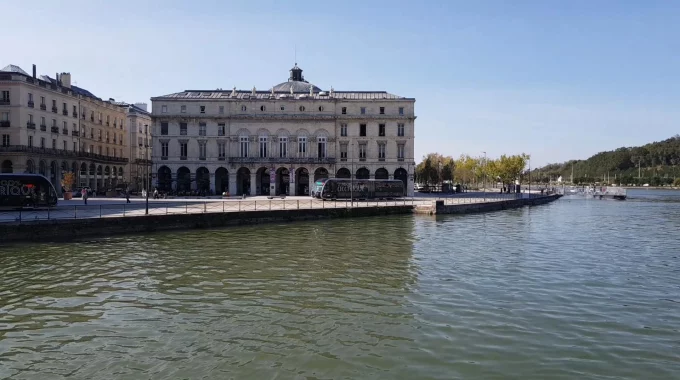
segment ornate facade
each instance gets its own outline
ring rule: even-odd
[[[86,90],[71,84],[71,75],[67,73],[57,74],[54,79],[47,76],[36,76],[35,64],[31,76],[18,66],[10,65],[0,70],[0,135],[2,139],[0,147],[0,170],[4,173],[38,173],[46,176],[61,194],[61,178],[65,172],[74,172],[76,176],[75,186],[89,186],[93,189],[102,191],[114,188],[126,178],[128,159],[126,119],[126,111],[111,101],[103,101]]]
[[[383,91],[325,91],[304,80],[301,69],[296,65],[290,71],[290,79],[265,91],[251,90],[190,90],[152,98],[154,183],[161,191],[262,195],[268,194],[308,195],[315,179],[324,178],[399,179],[405,182],[408,195],[413,195],[415,99],[397,96]]]

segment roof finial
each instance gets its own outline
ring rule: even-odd
[[[274,88],[273,86],[271,89],[271,95],[274,96],[275,95]]]
[[[331,86],[330,91],[330,96],[332,97],[334,94],[334,90],[333,86]]]

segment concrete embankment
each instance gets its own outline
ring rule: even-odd
[[[531,198],[514,199],[499,201],[464,204],[447,204],[442,200],[433,201],[431,205],[419,205],[414,208],[414,212],[418,214],[426,214],[430,215],[441,214],[465,214],[497,211],[522,207],[545,204],[559,199],[563,195],[554,195]]]
[[[409,214],[413,212],[413,206],[404,206],[316,209],[284,210],[186,214],[154,215],[135,217],[113,217],[70,220],[44,220],[19,224],[0,223],[0,245],[11,242],[33,241],[67,241],[83,238],[173,230],[181,230],[201,228],[209,228],[277,222],[286,222],[335,218],[377,216],[399,214]]]
[[[126,217],[113,217],[78,219],[39,220],[34,222],[10,223],[0,223],[0,245],[12,242],[69,241],[76,239],[112,236],[114,235],[144,233],[160,231],[208,228],[279,222],[285,222],[339,218],[376,216],[413,213],[434,215],[439,214],[464,214],[496,211],[548,203],[561,198],[560,194],[530,199],[517,199],[488,202],[447,204],[440,200],[430,202],[426,205],[408,205],[371,207],[281,210],[175,214]]]

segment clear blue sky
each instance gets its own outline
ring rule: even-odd
[[[297,45],[297,58],[307,80],[324,89],[351,90],[382,90],[416,99],[416,160],[431,150],[455,156],[465,152],[474,155],[524,152],[532,154],[532,166],[575,158],[585,158],[599,151],[664,139],[680,132],[680,1],[349,1],[335,2],[313,1],[107,1],[97,0],[61,2],[36,0],[4,2],[1,7],[4,33],[0,34],[0,65],[15,63],[29,72],[34,62],[42,75],[69,70],[77,84],[104,98],[135,102],[186,89],[251,88],[266,89],[287,79]]]

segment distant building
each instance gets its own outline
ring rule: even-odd
[[[151,180],[152,169],[151,160],[151,151],[152,141],[151,137],[152,123],[151,115],[147,110],[147,103],[138,103],[130,104],[122,102],[116,102],[127,112],[127,122],[129,133],[128,137],[129,145],[129,151],[127,157],[129,157],[129,178],[125,178],[129,181],[129,188],[133,191],[140,191],[152,185]]]
[[[128,168],[128,148],[126,123],[127,111],[111,101],[104,101],[86,90],[72,84],[71,73],[56,74],[54,78],[47,76],[37,76],[34,64],[32,76],[16,65],[9,65],[0,70],[0,171],[4,173],[38,173],[46,176],[61,194],[61,178],[65,172],[74,172],[77,178],[75,186],[89,186],[93,189],[102,191],[113,188],[126,181]]]
[[[189,90],[152,98],[154,180],[160,190],[195,191],[252,195],[271,194],[307,195],[315,179],[332,177],[347,178],[392,178],[404,181],[409,195],[413,195],[415,99],[402,97],[382,91],[347,91],[323,90],[305,80],[299,67],[295,65],[290,71],[290,79],[265,91],[249,90]]]

